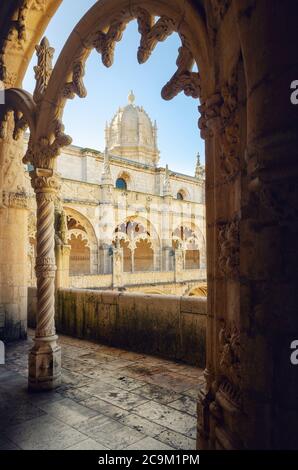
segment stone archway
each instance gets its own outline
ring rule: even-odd
[[[128,217],[116,227],[113,243],[115,245],[116,238],[119,239],[121,248],[123,248],[123,267],[125,272],[146,271],[150,271],[157,270],[160,264],[160,240],[156,229],[152,222],[146,218],[139,216],[133,215]]]
[[[70,276],[75,276],[86,275],[90,274],[90,249],[87,240],[83,238],[81,234],[77,234],[77,236],[72,232],[69,237],[68,242],[71,248],[70,253],[69,266]]]
[[[87,274],[97,274],[99,269],[98,264],[98,244],[96,234],[93,225],[87,217],[80,212],[70,207],[65,206],[64,209],[66,215],[68,230],[68,242],[71,246],[70,257],[70,275],[74,275]]]
[[[297,111],[290,103],[288,89],[297,68],[294,62],[297,7],[291,0],[275,3],[275,8],[269,8],[266,0],[223,1],[143,0],[99,1],[93,8],[91,21],[87,16],[72,36],[64,53],[73,47],[75,54],[66,55],[65,65],[55,72],[55,83],[66,82],[67,89],[84,94],[81,84],[82,69],[80,59],[85,33],[97,24],[103,34],[107,33],[111,24],[110,39],[118,39],[122,21],[113,24],[113,18],[126,9],[131,15],[134,5],[141,6],[159,17],[179,18],[179,26],[191,33],[191,47],[202,77],[202,87],[200,129],[206,141],[207,190],[208,304],[206,390],[200,398],[198,431],[200,448],[267,448],[288,447],[296,443],[291,433],[297,418],[295,406],[296,397],[285,384],[295,383],[294,369],[286,369],[280,357],[286,358],[290,336],[297,323],[296,296],[287,294],[297,292],[297,264],[291,261],[296,258],[297,220],[296,214],[297,186],[295,181],[297,141]],[[4,78],[8,85],[21,86],[21,81],[34,47],[42,31],[59,4],[59,0],[48,0],[45,10],[39,12],[36,1],[28,13],[28,2],[1,3],[0,8],[9,8],[11,20],[4,29],[0,69],[2,79],[8,65],[10,76]],[[54,158],[62,142],[61,109],[55,113],[60,91],[51,82],[47,94],[53,97],[51,115],[53,126],[47,130],[47,110],[44,102],[42,120],[38,124],[38,144],[33,153],[44,157],[36,160],[41,164],[34,180],[41,207],[47,191],[49,201],[57,189],[49,159]],[[52,316],[46,315],[40,303],[41,337],[51,337],[46,354],[56,359],[44,382],[48,388],[59,381],[59,351],[55,344]],[[45,280],[39,285],[47,290],[48,311],[53,312],[53,294],[51,278],[54,264],[50,262],[46,269],[41,262],[37,275],[44,274]],[[15,216],[23,210],[21,195],[9,190],[3,210],[15,210]],[[256,357],[260,380],[255,380],[256,372],[249,367]],[[26,42],[24,18],[28,18],[30,37]],[[40,373],[32,362],[30,373],[32,379]],[[15,55],[15,48],[20,41],[24,43],[23,51]],[[106,42],[107,36],[100,36],[111,51],[114,41]],[[47,258],[52,261],[53,257],[47,238]],[[3,155],[12,142],[1,143]],[[19,215],[20,226],[24,225],[25,216]],[[13,227],[6,232],[13,240]],[[41,388],[41,381],[35,380],[36,388]],[[273,59],[272,50],[275,57],[282,55],[281,61]],[[228,365],[224,353],[230,351]],[[282,195],[277,201],[273,196],[277,193]],[[48,223],[53,210],[49,208]],[[36,337],[36,349],[41,345]],[[230,49],[225,54],[228,40]],[[6,259],[3,266],[10,266]],[[59,65],[65,59],[61,55]],[[287,416],[288,426],[284,425]]]

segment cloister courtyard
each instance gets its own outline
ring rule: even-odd
[[[62,349],[62,384],[54,391],[40,394],[27,392],[27,355],[32,345],[33,330],[30,330],[28,340],[10,344],[7,349],[7,360],[5,366],[0,366],[0,450],[60,450],[64,449],[77,450],[131,450],[135,449],[150,450],[169,450],[173,449],[194,450],[196,446],[196,400],[199,388],[203,386],[202,369],[155,357],[131,352],[60,335],[60,342]]]

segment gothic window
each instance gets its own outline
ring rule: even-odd
[[[122,178],[118,178],[116,181],[116,188],[119,189],[123,190],[127,190],[127,185],[126,181]]]

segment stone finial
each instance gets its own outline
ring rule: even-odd
[[[128,103],[131,105],[133,105],[135,101],[135,96],[132,90],[131,90],[128,97]]]
[[[39,45],[35,46],[37,57],[37,66],[34,67],[35,76],[36,84],[33,96],[35,102],[38,104],[42,99],[46,90],[52,71],[53,70],[52,61],[55,49],[50,46],[48,39],[44,37]]]
[[[101,178],[101,184],[108,185],[112,185],[112,180],[110,168],[110,163],[108,151],[107,147],[105,148],[104,157],[104,163],[103,170]]]
[[[198,152],[197,156],[197,160],[195,172],[195,177],[199,179],[205,179],[205,167],[202,165],[201,164],[200,154]]]
[[[170,182],[169,171],[168,165],[166,165],[164,181],[163,186],[163,195],[166,196],[171,196],[172,194]]]

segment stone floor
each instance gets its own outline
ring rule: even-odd
[[[62,351],[63,379],[58,391],[39,394],[29,394],[26,389],[27,381],[27,355],[33,339],[8,345],[6,352],[6,365],[0,367],[0,450],[15,449],[72,449],[76,450],[135,449],[140,450],[195,449],[196,421],[196,399],[199,387],[203,385],[202,370],[192,367],[154,357],[130,352],[86,341],[60,336]]]

